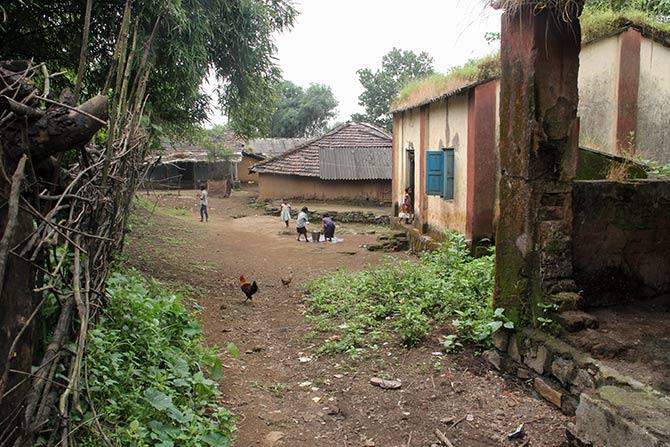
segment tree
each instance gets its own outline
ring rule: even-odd
[[[330,87],[322,84],[311,84],[306,90],[290,81],[283,81],[281,85],[280,96],[276,107],[270,118],[270,128],[269,137],[297,137],[314,136],[326,130],[329,120],[335,117],[336,113],[337,102]]]
[[[118,24],[123,14],[126,1],[131,9],[133,20],[128,31],[131,37],[128,52],[134,52],[133,72],[142,62],[144,45],[151,41],[152,51],[146,56],[153,67],[147,81],[148,102],[145,109],[153,120],[167,130],[197,125],[206,119],[211,99],[199,88],[205,77],[211,71],[221,85],[217,91],[219,103],[228,116],[232,127],[241,134],[252,135],[264,131],[267,125],[268,101],[276,97],[276,87],[282,75],[273,57],[275,52],[273,33],[290,28],[297,12],[288,0],[111,0],[103,2],[94,2],[87,52],[88,68],[83,79],[82,96],[90,96],[113,86],[107,85],[107,74],[112,63],[115,44],[119,36]],[[0,54],[9,59],[33,59],[46,62],[52,72],[66,70],[66,77],[60,77],[61,87],[71,83],[78,66],[86,0],[10,0],[3,3],[6,20],[0,23]],[[132,71],[129,80],[134,80]]]
[[[359,81],[365,90],[359,97],[359,104],[365,108],[365,114],[352,114],[352,120],[367,122],[389,130],[392,124],[391,115],[389,111],[391,103],[396,97],[401,88],[410,81],[433,73],[433,60],[426,52],[422,52],[418,55],[411,51],[393,48],[390,52],[383,56],[381,69],[374,71],[364,68],[357,71]]]

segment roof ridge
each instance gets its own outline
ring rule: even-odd
[[[265,165],[277,160],[287,157],[287,156],[299,151],[325,137],[330,136],[339,132],[354,122],[348,121],[332,129],[324,134],[312,138],[298,145],[290,150],[268,159],[255,164],[251,167],[253,168]]]
[[[372,146],[358,146],[361,147],[384,147],[392,145],[392,137],[381,130],[377,130],[376,127],[366,123],[360,123],[352,121],[348,121],[319,136],[313,138],[297,146],[290,150],[252,165],[251,169],[255,170],[287,158],[295,154],[308,149],[313,146],[315,150],[320,150],[323,146],[318,145],[320,141],[338,134],[344,130],[351,127],[357,128],[361,132],[368,136],[380,139],[388,140],[388,143],[383,145],[374,142]]]

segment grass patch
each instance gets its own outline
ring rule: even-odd
[[[620,30],[626,26],[632,25],[642,30],[647,36],[664,40],[670,40],[670,23],[660,21],[652,14],[648,12],[630,8],[616,11],[609,9],[596,9],[586,7],[580,19],[582,30],[582,42],[585,43],[596,40],[614,33]]]
[[[670,163],[663,164],[655,161],[649,160],[640,160],[640,163],[642,163],[649,177],[657,179],[670,180]]]
[[[425,78],[413,81],[402,88],[397,98],[392,105],[392,109],[405,109],[436,98],[473,83],[501,76],[499,53],[497,52],[481,58],[468,60],[464,65],[452,68],[445,74],[435,73]]]
[[[180,294],[169,291],[160,283],[143,279],[137,272],[112,275],[108,283],[109,300],[102,312],[98,325],[89,332],[87,363],[88,381],[92,399],[102,427],[113,445],[156,446],[166,447],[175,446],[230,446],[234,427],[234,419],[230,412],[216,403],[220,394],[216,381],[221,377],[222,367],[213,350],[205,348],[201,327],[194,315],[185,308]],[[77,432],[77,444],[81,446],[98,446],[103,444],[93,426],[91,409],[85,408],[81,420],[88,429]]]
[[[392,334],[398,334],[402,343],[408,347],[420,343],[430,332],[434,324],[451,319],[456,331],[451,338],[445,338],[445,348],[450,349],[466,341],[486,342],[492,331],[506,323],[501,309],[494,311],[492,305],[494,254],[474,259],[470,256],[464,238],[457,233],[446,233],[446,240],[437,251],[425,254],[417,261],[389,259],[372,270],[357,272],[337,272],[314,280],[308,284],[308,314],[314,329],[323,332],[335,332],[317,350],[321,353],[346,352],[356,357],[367,348],[375,349],[377,344]]]

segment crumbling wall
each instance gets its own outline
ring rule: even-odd
[[[582,292],[584,306],[612,304],[670,292],[670,181],[650,180],[633,180],[622,182],[602,181],[576,181],[573,190],[573,258],[575,279]]]

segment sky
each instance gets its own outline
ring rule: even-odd
[[[433,58],[435,71],[446,72],[449,68],[463,64],[470,58],[483,56],[497,49],[497,44],[488,44],[483,36],[489,31],[500,32],[500,12],[484,6],[486,0],[295,0],[294,4],[300,13],[292,30],[276,35],[277,56],[284,78],[304,87],[312,83],[321,83],[330,86],[339,104],[335,121],[347,121],[353,113],[364,111],[358,104],[358,96],[363,92],[355,71],[361,68],[380,69],[383,55],[395,47],[416,52],[426,51]],[[225,122],[225,118],[216,110],[210,116],[211,125]],[[213,91],[210,84],[204,90]]]

